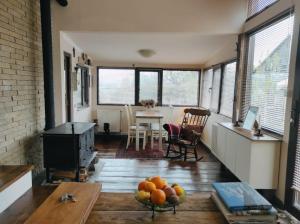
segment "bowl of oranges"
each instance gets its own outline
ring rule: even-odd
[[[135,194],[136,200],[144,205],[153,211],[152,217],[154,217],[154,211],[161,212],[169,211],[173,210],[174,214],[176,213],[176,206],[182,203],[185,199],[186,194],[184,189],[180,185],[175,183],[171,185],[168,184],[167,181],[159,176],[155,176],[153,177],[149,177],[142,181],[138,185],[138,189]]]

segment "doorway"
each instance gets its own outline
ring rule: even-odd
[[[71,54],[66,52],[64,52],[64,66],[65,84],[65,112],[66,122],[71,122],[72,120],[72,107],[71,109],[72,101],[72,97],[71,92],[72,94],[71,87]]]

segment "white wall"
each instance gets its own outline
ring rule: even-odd
[[[61,96],[61,106],[60,110],[62,114],[61,114],[60,118],[62,123],[66,122],[66,113],[64,105],[65,105],[65,99],[64,95],[65,91],[65,82],[66,82],[64,74],[64,52],[70,53],[71,57],[71,75],[75,77],[75,71],[74,67],[75,67],[78,61],[78,56],[80,56],[83,51],[64,33],[60,31],[60,73],[56,74],[56,76],[60,76],[61,84],[60,82]],[[90,97],[90,106],[86,107],[78,107],[73,103],[72,109],[72,113],[73,121],[80,122],[87,122],[91,121],[92,113],[92,107],[93,103],[92,98],[92,90],[90,87],[89,91]],[[75,57],[73,57],[73,48],[75,48]],[[75,91],[74,91],[72,87],[72,98],[73,96]],[[92,76],[92,72],[89,68],[89,72]],[[74,80],[74,77],[72,77],[72,80]]]

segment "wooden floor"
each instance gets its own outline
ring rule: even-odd
[[[91,182],[96,182],[98,181],[102,183],[102,192],[134,192],[137,188],[138,183],[148,177],[159,175],[167,180],[169,184],[178,183],[189,193],[196,192],[207,192],[212,190],[211,184],[214,182],[223,181],[222,182],[231,180],[221,172],[220,162],[190,162],[176,161],[158,160],[114,159],[100,159],[99,163],[96,166],[96,172],[90,179]]]

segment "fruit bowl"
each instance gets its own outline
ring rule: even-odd
[[[176,207],[185,201],[186,195],[185,191],[181,186],[177,184],[172,184],[170,187],[167,183],[167,181],[158,176],[150,178],[147,178],[143,181],[139,183],[138,189],[135,193],[135,198],[138,202],[142,204],[150,210],[152,211],[152,218],[154,218],[156,212],[162,212],[173,211],[174,215],[176,212]]]

